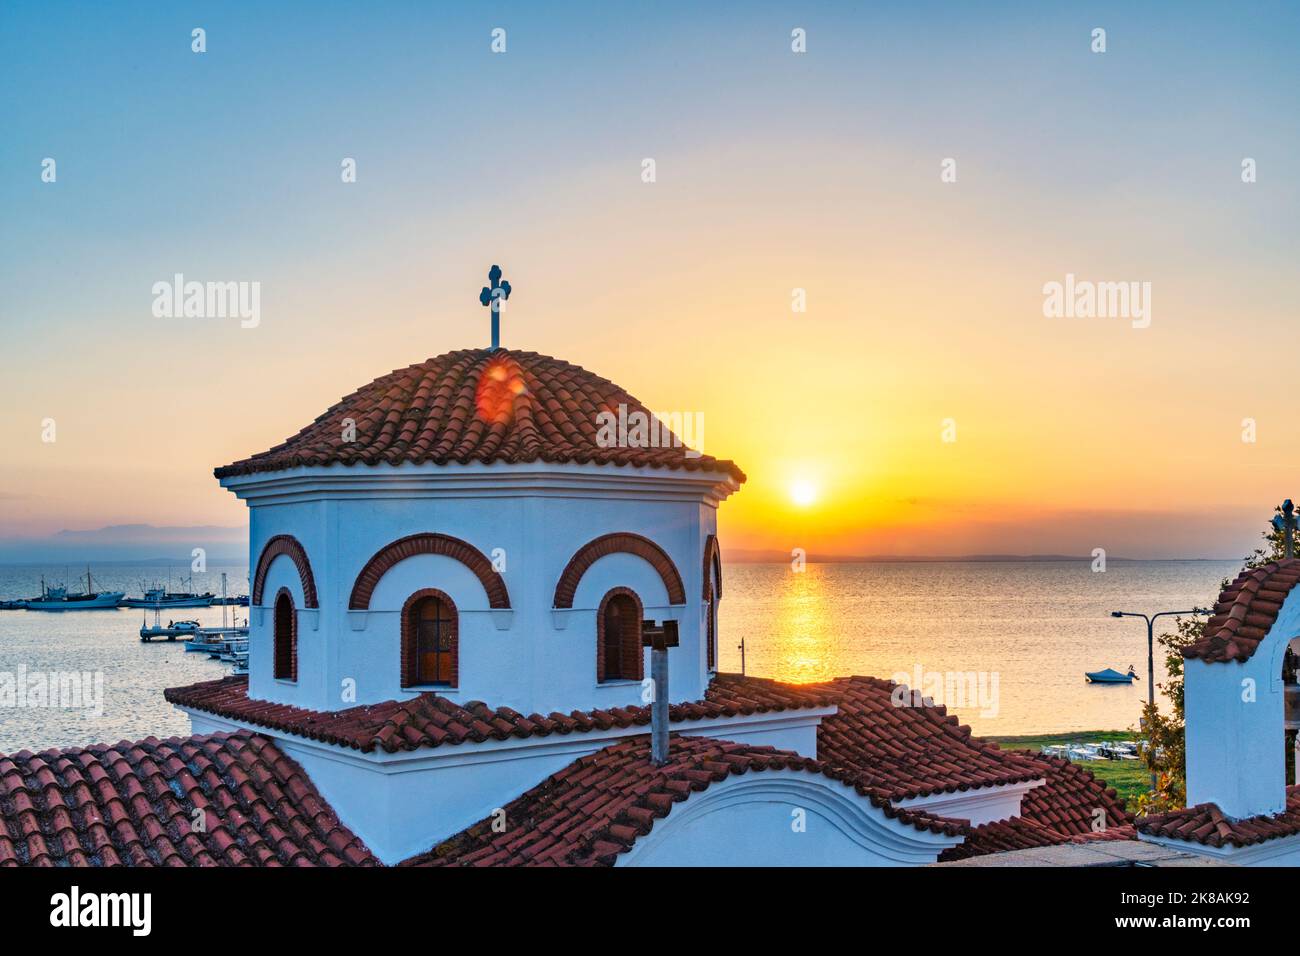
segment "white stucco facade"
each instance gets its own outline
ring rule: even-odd
[[[299,541],[312,567],[319,609],[307,610],[298,569],[288,555],[275,557],[267,572],[261,603],[250,610],[250,697],[326,711],[413,696],[421,691],[400,686],[400,613],[410,594],[433,587],[452,597],[459,615],[459,679],[456,687],[438,687],[437,692],[459,703],[480,700],[531,714],[641,704],[641,686],[634,682],[598,683],[596,671],[596,610],[603,596],[614,587],[628,587],[641,599],[646,619],[678,621],[681,645],[670,653],[670,694],[674,700],[699,699],[707,687],[703,556],[708,536],[716,533],[717,504],[738,487],[731,475],[644,468],[545,464],[440,466],[408,465],[302,469],[224,478],[222,484],[249,503],[251,567],[255,568],[268,540],[286,534]],[[492,609],[482,582],[463,563],[444,555],[417,555],[395,564],[376,585],[367,610],[348,609],[356,578],[374,554],[395,540],[426,531],[461,539],[495,562],[509,594],[509,609]],[[580,580],[570,609],[553,608],[557,584],[572,556],[595,538],[617,532],[647,537],[668,555],[681,578],[686,600],[673,602],[658,570],[644,558],[627,552],[596,559]],[[275,679],[271,663],[274,595],[287,587],[298,613],[297,681]]]
[[[617,866],[910,866],[934,863],[943,850],[960,843],[963,838],[920,829],[888,816],[849,786],[818,775],[795,771],[770,771],[731,778],[714,784],[677,807],[618,859]]]
[[[1198,659],[1185,660],[1186,770],[1188,806],[1209,802],[1217,804],[1226,815],[1234,819],[1281,813],[1286,805],[1285,753],[1282,741],[1285,716],[1285,690],[1282,678],[1283,658],[1290,638],[1300,633],[1300,589],[1291,590],[1267,636],[1247,661],[1209,662]]]

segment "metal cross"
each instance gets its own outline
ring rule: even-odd
[[[511,291],[510,282],[501,280],[502,272],[500,267],[494,264],[489,271],[488,277],[491,285],[481,288],[480,301],[483,306],[491,308],[492,314],[491,339],[491,350],[496,351],[499,347],[499,318],[502,301],[509,298]]]

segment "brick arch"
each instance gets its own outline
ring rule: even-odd
[[[253,583],[250,604],[256,606],[262,605],[266,578],[271,564],[275,558],[284,555],[291,559],[298,571],[304,599],[304,608],[319,608],[312,569],[305,550],[299,541],[291,535],[282,534],[273,536],[265,545],[259,557]]]
[[[722,572],[720,546],[715,534],[709,534],[706,539],[703,557],[703,582],[702,591],[703,599],[707,601],[711,596],[722,597]],[[716,578],[716,588],[713,586]]]
[[[478,578],[488,596],[490,608],[507,610],[511,607],[507,589],[503,577],[494,570],[488,558],[475,547],[457,538],[437,533],[420,533],[398,539],[381,548],[365,565],[355,581],[349,601],[348,609],[367,610],[375,588],[385,573],[402,560],[419,555],[437,555],[450,557],[464,565]]]
[[[681,576],[668,554],[654,542],[640,535],[627,532],[620,532],[601,536],[587,543],[574,554],[563,571],[557,584],[553,604],[554,608],[571,608],[579,582],[593,563],[600,558],[613,553],[628,553],[642,558],[653,566],[664,583],[671,604],[686,604],[686,596]]]

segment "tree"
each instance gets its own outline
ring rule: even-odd
[[[1144,704],[1138,735],[1143,742],[1142,753],[1144,763],[1156,778],[1156,789],[1138,796],[1136,809],[1140,813],[1158,813],[1183,807],[1186,801],[1184,679],[1182,650],[1202,637],[1205,620],[1175,618],[1176,632],[1161,634],[1156,640],[1165,651],[1167,680],[1157,685],[1170,700],[1171,714],[1162,714],[1157,705]],[[1272,561],[1282,560],[1285,554],[1284,533],[1270,526],[1261,534],[1265,543],[1244,559],[1244,569],[1258,568]],[[1220,586],[1221,592],[1230,582],[1225,579]],[[1279,506],[1274,512],[1282,513]]]

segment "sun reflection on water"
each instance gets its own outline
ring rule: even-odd
[[[773,651],[774,678],[799,684],[827,680],[837,675],[833,671],[835,637],[833,631],[836,618],[831,614],[823,569],[810,565],[804,572],[785,575],[777,598],[775,614],[775,631],[780,637]]]

